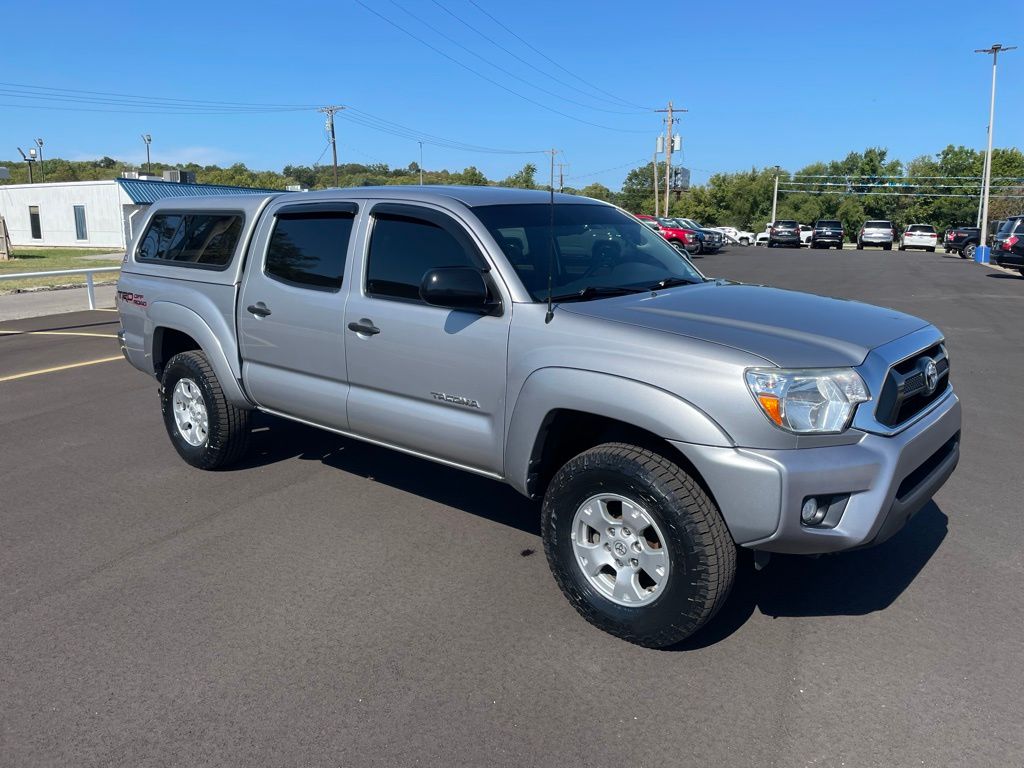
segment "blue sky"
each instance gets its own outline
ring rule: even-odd
[[[137,107],[76,102],[80,108],[125,109],[124,113],[27,108],[26,104],[69,105],[13,97],[11,84],[191,100],[286,104],[347,104],[386,122],[459,142],[518,151],[559,147],[570,184],[581,186],[596,180],[617,189],[627,168],[650,157],[662,116],[627,106],[662,107],[669,99],[690,111],[682,116],[683,160],[699,182],[712,172],[778,164],[791,169],[879,144],[901,159],[937,151],[949,143],[984,147],[992,59],[971,52],[995,42],[1024,45],[1019,1],[990,0],[969,8],[961,2],[747,2],[685,3],[516,0],[409,0],[342,0],[269,4],[187,1],[170,4],[106,2],[102,4],[40,2],[6,10],[0,61],[0,144],[0,157],[13,158],[37,136],[45,138],[45,154],[83,160],[104,155],[138,162],[145,157],[139,133],[151,133],[154,160],[228,164],[239,161],[258,169],[327,161],[322,116],[313,111],[219,115],[133,114]],[[405,165],[419,158],[416,139],[382,132],[344,118],[338,120],[339,160]],[[1021,147],[1024,137],[1024,49],[1000,57],[995,145]],[[531,157],[456,150],[424,146],[425,167],[459,169],[474,164],[494,179],[512,173]],[[481,8],[565,69],[555,66],[496,24]],[[366,7],[425,39],[434,49],[414,40]],[[519,60],[474,32],[471,26],[514,53]]]

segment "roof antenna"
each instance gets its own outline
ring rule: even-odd
[[[552,289],[552,278],[554,266],[555,242],[554,230],[555,216],[554,185],[553,187],[554,175],[554,170],[556,149],[552,148],[550,151],[550,203],[549,207],[550,211],[549,238],[549,256],[547,290],[547,311],[545,317],[545,324],[550,323],[553,318]]]

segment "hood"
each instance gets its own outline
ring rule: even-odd
[[[712,281],[700,285],[682,286],[653,294],[644,293],[587,302],[561,304],[560,310],[704,340],[742,350],[786,368],[855,366],[862,363],[870,350],[927,326],[926,321],[894,310],[854,301],[831,298],[762,286]]]

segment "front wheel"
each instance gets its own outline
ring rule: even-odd
[[[225,467],[238,460],[245,452],[249,435],[249,411],[241,409],[228,402],[214,371],[205,355],[199,351],[187,351],[176,355],[168,362],[163,372],[160,398],[165,427],[173,445],[181,457],[192,466],[210,470]]]
[[[542,512],[542,534],[548,563],[563,594],[586,620],[601,629],[630,642],[649,647],[663,647],[683,641],[703,626],[721,608],[732,586],[736,569],[736,547],[717,508],[694,479],[669,459],[651,451],[627,444],[608,442],[574,457],[555,474],[545,495]]]

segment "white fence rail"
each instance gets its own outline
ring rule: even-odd
[[[53,276],[74,275],[84,274],[86,278],[86,284],[89,310],[95,309],[95,294],[93,274],[100,273],[117,272],[121,270],[119,266],[72,269],[18,273],[0,273],[0,281]]]

